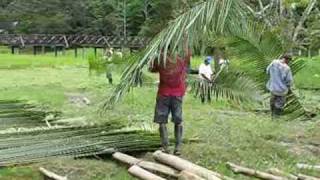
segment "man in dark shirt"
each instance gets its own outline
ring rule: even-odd
[[[176,139],[174,154],[179,156],[181,153],[181,149],[183,132],[182,105],[183,97],[186,91],[186,78],[191,57],[191,52],[188,48],[188,43],[189,42],[185,41],[185,56],[181,57],[177,56],[175,60],[173,56],[168,54],[166,60],[165,64],[163,60],[163,55],[160,56],[160,61],[156,60],[154,62],[150,69],[151,72],[158,72],[160,79],[155,109],[154,122],[159,124],[159,131],[160,133],[162,150],[167,153],[169,153],[169,142],[167,129],[166,125],[168,122],[168,117],[171,112],[172,120],[175,125],[174,129],[175,133],[175,141]]]

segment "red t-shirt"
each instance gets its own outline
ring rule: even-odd
[[[187,69],[190,61],[191,56],[191,52],[189,50],[189,52],[184,58],[184,59],[178,56],[175,62],[171,57],[167,57],[167,61],[165,65],[164,66],[162,62],[160,65],[156,59],[152,70],[154,72],[159,72],[160,82],[158,90],[158,95],[163,96],[174,96],[181,97],[185,95],[186,88],[186,84],[185,82],[187,73]]]

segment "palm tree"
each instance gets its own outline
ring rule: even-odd
[[[227,79],[231,83],[219,84],[210,87],[211,91],[206,91],[212,93],[216,96],[221,96],[232,100],[241,101],[248,99],[255,99],[248,93],[253,90],[258,91],[250,79],[255,81],[260,90],[265,90],[264,85],[266,78],[264,71],[270,61],[278,57],[286,51],[288,46],[273,32],[264,30],[266,26],[262,28],[258,28],[258,26],[253,25],[254,19],[248,11],[243,1],[239,0],[208,0],[197,5],[179,16],[174,20],[153,39],[145,51],[140,60],[133,63],[127,67],[122,76],[121,82],[116,88],[108,100],[104,105],[104,108],[108,108],[119,100],[137,81],[144,67],[149,64],[154,62],[160,55],[160,51],[164,50],[165,57],[167,53],[176,54],[183,52],[183,38],[184,34],[188,34],[190,47],[194,48],[198,48],[205,45],[205,39],[216,37],[222,37],[226,43],[229,51],[236,57],[241,57],[238,59],[246,59],[247,62],[256,64],[257,70],[249,73],[234,72],[230,73],[240,75],[236,82],[234,78],[227,77],[223,72],[217,79],[217,83]],[[295,103],[294,110],[302,108],[300,103]],[[298,70],[301,66],[300,65],[293,68]],[[295,102],[297,102],[296,96],[292,96]],[[240,81],[241,78],[245,78],[247,80]],[[170,53],[168,49],[169,45],[171,48]],[[166,57],[162,58],[166,61]]]

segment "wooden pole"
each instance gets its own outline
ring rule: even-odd
[[[181,172],[178,178],[178,180],[206,180],[188,171],[185,170]]]
[[[256,177],[257,178],[267,180],[282,180],[286,179],[284,178],[267,173],[259,171],[245,167],[239,166],[229,162],[227,165],[234,173],[239,174],[239,173],[242,174],[252,177]]]
[[[45,54],[45,46],[43,46],[41,47],[42,53],[43,54]]]
[[[75,56],[76,59],[78,56],[78,50],[76,46],[74,50]]]
[[[33,54],[36,55],[37,55],[37,47],[35,46],[33,46]]]
[[[58,55],[58,51],[57,46],[54,46],[55,56],[56,58]]]
[[[174,177],[178,177],[179,173],[178,171],[174,169],[164,165],[152,162],[144,161],[128,155],[118,152],[117,152],[112,155],[114,159],[115,159],[123,163],[130,165],[130,166],[135,165],[142,167],[142,168],[155,173],[159,173],[167,176]]]
[[[301,180],[320,180],[320,178],[309,176],[302,174],[298,174],[298,179]]]
[[[97,49],[98,48],[94,47],[94,54],[96,58],[97,56]]]
[[[43,175],[51,179],[56,180],[67,180],[67,177],[63,177],[56,174],[50,171],[45,169],[45,168],[40,167],[39,170]]]
[[[181,171],[186,170],[197,175],[209,180],[232,179],[227,177],[226,177],[216,172],[211,171],[205,168],[192,163],[189,161],[188,161],[176,156],[167,154],[160,151],[156,151],[153,155],[154,158],[158,161],[164,164],[166,164],[176,169]]]
[[[320,165],[311,165],[298,163],[297,166],[297,168],[301,169],[305,169],[310,170],[320,171]]]
[[[284,172],[276,168],[272,168],[268,170],[269,173],[274,175],[277,176],[284,177],[290,180],[298,180],[298,177],[292,174]]]
[[[143,169],[138,166],[135,165],[133,166],[128,170],[130,174],[140,179],[145,180],[167,180],[163,178],[151,173],[150,172]]]
[[[66,55],[66,49],[63,45],[63,47],[61,47],[62,51],[62,55]]]
[[[15,54],[15,47],[13,46],[11,46],[11,53],[14,54]]]

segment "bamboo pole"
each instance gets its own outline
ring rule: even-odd
[[[150,172],[143,169],[138,166],[134,165],[128,170],[130,174],[140,179],[145,180],[167,180],[163,178],[151,173]]]
[[[45,168],[40,167],[39,170],[43,175],[51,179],[56,180],[67,180],[67,177],[63,177],[56,174],[50,171],[45,169]]]
[[[206,180],[202,178],[197,175],[194,174],[186,170],[182,171],[179,175],[178,180]]]
[[[301,180],[320,180],[320,178],[309,176],[302,174],[298,174],[298,179]]]
[[[299,163],[297,164],[297,168],[302,169],[313,170],[320,171],[320,165],[311,165]]]
[[[117,152],[112,155],[114,159],[115,159],[123,163],[130,165],[130,166],[135,165],[142,167],[142,168],[155,173],[158,173],[172,177],[178,177],[179,173],[178,171],[174,169],[164,165],[152,162],[144,161],[133,157],[119,152]]]
[[[255,177],[260,179],[271,180],[282,180],[286,179],[284,178],[267,173],[259,171],[245,167],[239,166],[229,162],[228,161],[227,165],[233,172],[237,174],[240,173],[248,176]]]
[[[298,180],[298,177],[292,174],[285,172],[282,171],[276,168],[272,168],[268,170],[268,172],[276,176],[279,176],[284,177],[290,180]]]
[[[189,161],[188,161],[176,156],[167,154],[160,151],[156,151],[153,155],[153,156],[156,160],[160,162],[168,165],[176,169],[181,171],[186,170],[197,175],[209,180],[216,180],[225,179],[230,180],[231,178],[224,176],[216,172],[211,171],[205,168],[192,163]]]
[[[272,168],[268,170],[268,172],[276,176],[279,176],[284,177],[291,180],[298,180],[298,177],[296,175],[282,171],[276,168]]]

